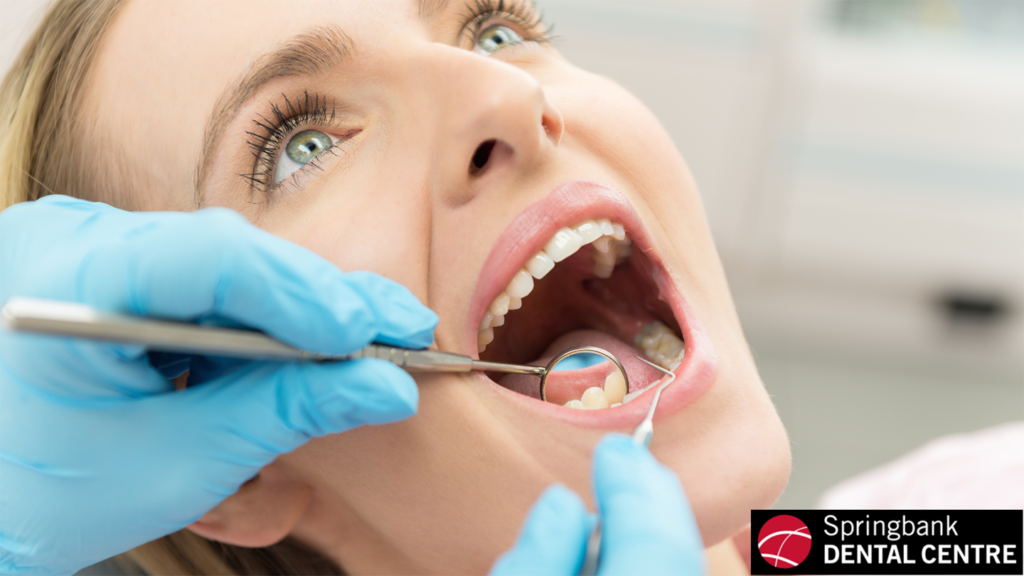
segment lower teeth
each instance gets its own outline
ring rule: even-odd
[[[626,393],[626,382],[619,370],[613,370],[606,378],[603,388],[595,386],[587,389],[579,400],[571,400],[565,403],[565,407],[580,409],[602,409],[616,406],[621,404]]]
[[[654,321],[644,326],[635,338],[634,342],[637,348],[641,350],[650,361],[668,370],[674,370],[683,360],[685,353],[685,343],[677,337],[669,327],[659,321]]]

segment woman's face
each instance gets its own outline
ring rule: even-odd
[[[548,345],[599,343],[625,356],[638,332],[658,320],[686,344],[686,355],[658,408],[652,452],[681,477],[708,545],[731,535],[748,523],[748,509],[770,506],[784,486],[789,470],[788,443],[747,349],[691,175],[666,133],[645,107],[615,83],[571,66],[545,41],[530,3],[442,0],[287,2],[131,2],[109,30],[90,76],[84,111],[96,125],[91,144],[102,152],[99,169],[117,175],[146,209],[189,209],[195,204],[231,207],[258,226],[322,255],[343,270],[370,270],[405,285],[438,315],[437,348],[476,356],[491,334],[479,326],[524,265],[544,269],[541,251],[560,229],[603,218],[624,226],[633,254],[613,238],[595,243],[611,251],[611,261],[590,243],[554,267],[504,320],[481,356],[494,361],[529,362],[544,358]],[[420,412],[408,421],[321,438],[279,460],[271,486],[302,486],[302,490],[267,489],[234,505],[278,528],[304,537],[354,571],[482,572],[511,543],[529,506],[547,485],[561,481],[589,500],[591,448],[606,431],[628,432],[644,417],[651,393],[607,410],[578,410],[560,405],[583,392],[579,383],[550,390],[545,404],[527,379],[508,379],[503,387],[481,373],[420,376]],[[243,544],[263,545],[232,526],[232,511],[204,534]],[[653,381],[652,371],[630,363],[631,391]]]

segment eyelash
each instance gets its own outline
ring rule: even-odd
[[[246,141],[255,158],[252,174],[241,174],[254,189],[258,188],[268,194],[308,168],[319,168],[320,163],[327,153],[336,153],[337,144],[333,145],[278,185],[273,182],[280,153],[287,137],[299,127],[312,126],[328,127],[333,125],[335,118],[335,104],[315,93],[311,96],[306,90],[301,98],[293,102],[282,93],[283,106],[271,102],[271,120],[260,114],[254,122],[262,134],[255,131],[246,131],[250,138]],[[468,13],[464,16],[460,36],[467,36],[474,42],[482,30],[483,25],[493,19],[503,19],[521,28],[527,35],[526,40],[546,44],[553,40],[550,26],[545,27],[542,18],[526,0],[474,0]]]
[[[252,173],[240,175],[254,186],[268,192],[287,181],[287,179],[276,185],[273,182],[279,155],[287,137],[298,128],[310,125],[326,127],[334,125],[336,109],[334,102],[328,102],[327,98],[304,91],[303,96],[294,102],[282,94],[283,106],[275,103],[271,103],[271,120],[260,114],[254,122],[263,133],[247,131],[249,137],[247,143],[256,159]],[[304,166],[300,171],[304,170],[308,167],[317,168],[327,153],[335,153],[336,143]]]
[[[519,27],[528,35],[528,40],[544,44],[550,43],[553,39],[551,26],[545,27],[542,17],[527,0],[474,0],[469,11],[463,18],[460,37],[467,36],[471,40],[475,40],[482,30],[482,26],[490,20],[497,18],[507,20]]]

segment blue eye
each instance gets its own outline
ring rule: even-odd
[[[483,30],[479,35],[474,46],[474,52],[480,54],[487,56],[507,46],[521,43],[523,40],[515,31],[508,27],[503,25],[492,25]]]
[[[289,139],[284,152],[278,160],[274,181],[275,185],[280,183],[314,160],[326,151],[333,147],[335,143],[332,137],[322,132],[315,130],[306,130],[296,134]]]

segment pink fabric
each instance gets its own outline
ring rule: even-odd
[[[1024,422],[1016,422],[972,433],[948,436],[930,442],[921,448],[890,463],[847,480],[827,491],[819,502],[819,509],[917,509],[1024,508]]]

